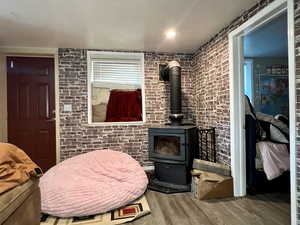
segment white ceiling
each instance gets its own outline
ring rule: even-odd
[[[198,49],[201,45],[243,12],[255,4],[257,0],[140,0],[43,0],[7,0],[0,3],[0,46],[20,47],[68,47],[117,50],[133,50],[190,53]],[[177,33],[175,40],[165,40],[164,31],[171,28],[176,29]]]
[[[244,53],[245,57],[288,57],[288,40],[287,29],[288,31],[287,22],[287,13],[285,12],[279,16],[271,21],[271,22],[260,27],[256,30],[245,36],[244,43]]]

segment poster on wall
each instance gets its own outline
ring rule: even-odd
[[[282,114],[288,116],[289,114],[289,103],[288,76],[268,75],[263,75],[265,76],[260,76],[260,95],[261,105],[260,110],[262,113],[269,114],[274,116],[278,114]]]

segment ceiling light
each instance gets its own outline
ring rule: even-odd
[[[176,35],[176,32],[173,30],[168,30],[165,34],[168,39],[174,39]]]

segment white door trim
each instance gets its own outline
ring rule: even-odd
[[[290,199],[291,203],[291,225],[297,224],[298,205],[298,201],[297,199],[299,194],[297,192],[297,163],[296,156],[297,158],[296,137],[296,76],[295,53],[295,47],[294,24],[295,19],[294,16],[294,0],[287,0],[288,22],[288,52],[289,58],[288,56],[289,64],[289,111],[290,143],[290,165],[291,195]]]
[[[59,115],[59,80],[58,57],[58,49],[56,48],[46,48],[24,47],[0,47],[0,54],[2,57],[0,58],[1,62],[0,65],[4,68],[1,68],[0,73],[1,71],[6,74],[0,74],[0,76],[7,76],[6,73],[6,56],[28,56],[32,57],[34,56],[41,57],[45,56],[54,58],[55,68],[55,82],[55,99],[56,121],[56,163],[60,163],[60,140],[59,125],[60,127],[59,120],[60,122]],[[7,102],[4,102],[4,106],[3,106],[5,113],[6,111],[5,115],[7,115]],[[1,86],[2,88],[3,86],[5,94],[7,91],[7,86],[6,82]],[[7,129],[7,124],[0,124],[0,130],[2,125],[3,126],[2,130],[3,129]],[[3,141],[8,141],[4,139]],[[7,130],[6,130],[6,134],[7,134]]]
[[[246,167],[245,144],[244,116],[243,81],[243,68],[241,67],[243,60],[243,49],[242,42],[245,35],[262,25],[268,22],[287,9],[288,17],[288,35],[289,69],[289,100],[290,104],[289,108],[290,130],[290,162],[291,184],[291,225],[297,225],[297,203],[296,174],[296,91],[295,68],[295,61],[294,28],[294,0],[275,0],[243,24],[229,34],[229,44],[230,88],[230,126],[231,148],[231,164],[232,174],[234,181],[234,196],[239,197],[246,195]]]

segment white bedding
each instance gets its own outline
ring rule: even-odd
[[[264,172],[265,172],[268,180],[270,180],[274,179],[278,177],[284,172],[290,169],[290,158],[288,150],[286,145],[284,144],[279,144],[271,142],[264,141],[262,142],[258,142],[256,145],[257,151],[260,152],[262,160]]]

